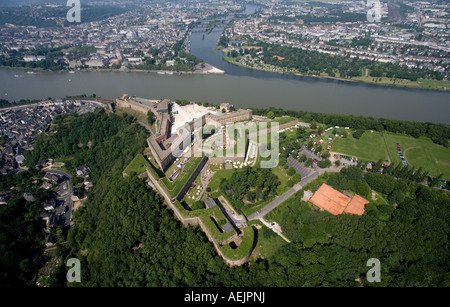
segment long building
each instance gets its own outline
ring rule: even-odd
[[[229,123],[232,123],[240,121],[248,120],[252,118],[252,110],[248,109],[239,109],[239,110],[235,112],[225,113],[220,115],[216,115],[212,114],[209,113],[205,115],[206,123],[215,122],[216,122],[222,125]]]

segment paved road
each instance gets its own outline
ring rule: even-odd
[[[256,212],[249,216],[247,220],[256,220],[261,219],[265,215],[274,209],[290,197],[303,188],[306,184],[310,182],[316,178],[320,175],[326,172],[338,172],[341,170],[338,168],[331,167],[324,169],[320,169],[317,171],[312,172],[306,177],[301,179],[301,181],[295,185],[290,189],[280,196],[275,198],[275,199],[261,210],[261,212]]]
[[[261,218],[268,213],[274,209],[302,188],[302,187],[299,183],[295,185],[290,189],[280,196],[277,197],[271,202],[266,206],[259,211],[252,214],[248,217],[248,220],[257,220]]]

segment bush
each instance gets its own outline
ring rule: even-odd
[[[201,201],[196,201],[191,205],[191,209],[194,210],[204,209],[205,207],[203,201],[199,200]]]
[[[304,154],[302,154],[299,158],[299,162],[305,162],[307,159],[306,155]]]
[[[330,157],[330,153],[327,149],[326,151],[322,152],[322,158],[326,159]]]
[[[293,176],[296,172],[294,168],[293,167],[289,167],[288,171],[287,169],[287,173],[289,176]]]
[[[361,135],[362,136],[364,132],[364,130],[357,130],[357,131],[353,133],[353,137],[356,139],[360,139]]]
[[[319,161],[318,160],[317,165],[321,168],[326,168],[331,166],[331,161],[327,159],[323,159],[325,160]]]

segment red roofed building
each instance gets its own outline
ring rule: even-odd
[[[365,209],[365,205],[369,203],[370,202],[358,195],[354,195],[344,211],[346,213],[350,214],[363,215]]]
[[[370,202],[358,195],[354,195],[353,197],[349,197],[327,185],[328,184],[323,184],[312,197],[309,201],[320,208],[321,210],[325,210],[329,212],[334,215],[339,215],[343,213],[361,215],[363,214],[365,209],[365,205]]]

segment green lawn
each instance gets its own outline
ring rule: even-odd
[[[278,122],[279,124],[280,125],[290,122],[296,119],[295,117],[288,116],[284,116],[279,118],[278,118],[271,121],[272,122]]]
[[[227,179],[231,178],[232,175],[235,170],[236,169],[231,169],[227,170],[223,169],[224,170],[220,170],[215,173],[211,181],[208,186],[211,188],[211,193],[212,193],[216,192],[219,188],[220,183],[222,179]]]
[[[203,188],[201,181],[201,172],[200,172],[194,181],[195,185],[195,187],[188,190],[184,198],[184,201],[190,206],[194,203],[197,198],[197,191],[201,192],[201,191]],[[193,199],[190,197],[192,196],[196,197]],[[200,185],[200,189],[198,188]]]
[[[401,150],[408,163],[416,168],[422,167],[423,170],[428,170],[430,175],[437,176],[442,172],[445,179],[450,179],[450,149],[433,143],[432,141],[424,137],[418,138],[414,138],[410,136],[384,132],[383,134],[376,132],[366,131],[358,141],[350,135],[346,138],[335,138],[331,144],[331,151],[343,153],[352,156],[357,156],[359,160],[372,161],[377,161],[388,156],[393,164],[397,164],[401,162],[400,156],[397,151],[397,143],[401,144]]]
[[[278,186],[277,191],[277,195],[281,195],[291,188],[288,183],[292,180],[292,176],[287,175],[287,169],[285,169],[282,166],[278,165],[278,166],[271,169],[272,173],[276,175],[280,181],[282,183]]]
[[[249,226],[241,230],[245,233],[240,244],[236,249],[232,249],[228,244],[223,246],[220,248],[226,257],[233,260],[239,260],[243,258],[249,253],[252,246],[254,242],[255,237],[254,235],[255,231],[252,226]]]
[[[421,88],[432,89],[446,90],[450,90],[450,81],[446,81],[442,80],[441,81],[435,80],[428,80],[420,79],[422,80],[418,80],[417,83]]]
[[[258,241],[260,245],[260,255],[266,259],[274,256],[280,247],[288,244],[287,242],[274,232],[265,226],[264,226],[258,230]]]
[[[388,149],[391,154],[391,158],[394,163],[399,163],[401,160],[397,151],[396,143],[400,143],[402,152],[404,154],[405,158],[409,164],[417,168],[422,167],[423,170],[428,170],[430,175],[437,176],[442,172],[444,179],[450,179],[450,148],[446,148],[442,146],[435,144],[430,140],[425,138],[415,138],[402,135],[385,133],[384,135]]]
[[[173,182],[170,182],[168,178],[166,177],[163,178],[162,181],[167,190],[171,197],[175,197],[186,182],[196,167],[199,163],[201,161],[202,157],[192,157],[188,162],[184,163],[183,170],[182,168],[181,172]]]
[[[146,171],[146,167],[151,167],[148,162],[142,154],[138,154],[129,164],[124,170],[125,174],[130,174],[128,173],[134,172],[138,174],[138,175]]]
[[[370,131],[366,131],[359,140],[354,138],[350,134],[345,138],[339,137],[334,139],[331,144],[331,151],[341,153],[352,156],[357,156],[359,160],[372,161],[377,161],[380,159],[384,160],[388,153],[382,137],[380,133],[376,132],[371,133]]]

